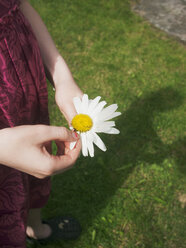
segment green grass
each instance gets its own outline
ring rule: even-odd
[[[71,242],[60,242],[48,244],[46,248],[55,248],[59,247],[68,248],[168,248],[186,248],[186,225],[184,225],[184,197],[186,186],[185,174],[186,152],[186,131],[185,127],[186,119],[186,70],[186,53],[185,46],[153,27],[130,10],[129,0],[73,0],[31,0],[32,4],[39,12],[47,26],[59,50],[67,62],[78,84],[92,98],[100,94],[109,104],[118,103],[122,116],[116,119],[116,123],[121,132],[118,136],[101,135],[108,149],[106,153],[96,149],[96,154],[94,158],[88,158],[80,157],[73,169],[65,173],[52,178],[52,192],[48,204],[43,211],[44,219],[59,215],[72,214],[81,222],[83,231],[79,240]],[[54,93],[49,85],[49,106],[51,123],[55,125],[67,125],[55,104]]]

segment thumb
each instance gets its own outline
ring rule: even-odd
[[[38,129],[37,132],[39,135],[37,135],[36,139],[41,143],[54,140],[65,141],[69,142],[76,141],[79,139],[79,135],[75,132],[73,132],[64,127],[49,126],[45,125],[37,125],[36,129],[37,128]]]

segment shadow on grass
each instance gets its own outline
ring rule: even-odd
[[[101,210],[106,207],[108,201],[115,193],[118,188],[121,187],[135,166],[139,163],[161,163],[166,157],[173,156],[181,170],[186,160],[184,153],[185,140],[176,142],[171,145],[164,144],[158,136],[153,127],[153,120],[154,116],[161,112],[170,111],[179,107],[182,103],[182,98],[178,92],[171,88],[164,88],[162,89],[132,103],[130,107],[117,121],[117,126],[120,130],[121,134],[117,136],[112,136],[106,135],[102,137],[109,150],[106,153],[96,150],[96,156],[93,158],[85,158],[81,157],[73,169],[61,175],[53,177],[53,188],[50,200],[45,214],[49,217],[70,213],[79,219],[82,224],[84,231],[90,226],[93,219],[100,214]]]

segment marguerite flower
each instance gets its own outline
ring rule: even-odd
[[[82,146],[82,152],[84,156],[88,156],[88,152],[91,157],[95,156],[94,155],[94,148],[93,144],[97,145],[102,151],[106,151],[106,147],[102,140],[97,134],[98,133],[119,134],[119,130],[115,128],[115,122],[109,120],[122,114],[119,112],[115,112],[118,107],[116,103],[104,108],[107,102],[103,101],[100,102],[101,97],[99,96],[92,100],[89,100],[87,94],[83,94],[82,101],[79,97],[75,97],[73,100],[74,105],[77,112],[77,115],[73,118],[71,123],[72,125],[71,129],[73,129],[79,133],[81,138]],[[71,149],[73,149],[75,142],[71,142]]]

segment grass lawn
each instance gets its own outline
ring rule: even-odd
[[[108,149],[105,153],[97,149],[94,158],[85,158],[81,156],[72,170],[52,178],[52,193],[49,201],[43,212],[43,218],[49,218],[60,215],[71,214],[81,222],[83,231],[79,240],[71,242],[59,242],[48,244],[45,248],[136,248],[186,248],[186,226],[184,222],[184,217],[186,201],[186,185],[185,174],[186,152],[186,51],[185,46],[149,24],[130,10],[130,0],[31,0],[32,4],[39,12],[47,26],[59,50],[69,65],[76,81],[84,91],[92,98],[99,95],[110,104],[118,103],[122,115],[116,119],[116,123],[121,132],[118,136],[101,135]],[[55,125],[67,125],[55,104],[54,93],[49,85],[49,104],[51,123]]]

